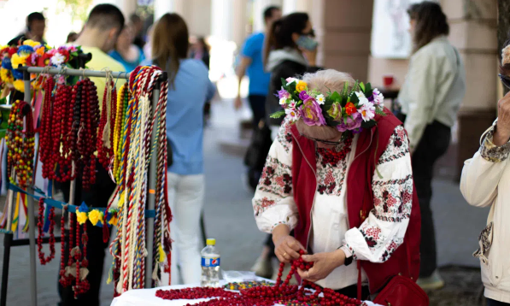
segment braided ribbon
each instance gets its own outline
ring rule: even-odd
[[[163,81],[160,88],[161,92],[154,111],[151,102],[156,83],[163,73],[159,68],[152,66],[143,66],[135,69],[131,74],[128,94],[124,87],[120,89],[115,112],[116,113],[113,140],[113,176],[118,185],[109,207],[117,204],[119,211],[118,232],[110,246],[110,252],[114,258],[109,279],[115,281],[116,294],[120,294],[128,290],[144,288],[145,279],[145,262],[146,256],[153,256],[155,265],[153,269],[153,279],[157,281],[157,272],[165,256],[165,252],[162,253],[164,241],[170,241],[169,223],[171,214],[168,207],[166,184],[167,153],[166,122],[166,112],[168,83]],[[152,154],[157,154],[157,182],[156,189],[154,247],[150,254],[146,248],[145,219],[149,164]],[[170,254],[170,244],[165,242],[165,248],[166,254]],[[152,139],[152,130],[156,128],[156,138]]]

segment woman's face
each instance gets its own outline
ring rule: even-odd
[[[313,27],[311,22],[309,20],[306,25],[306,26],[301,33],[293,33],[292,36],[293,41],[296,43],[300,37],[300,36],[305,35],[313,35]]]
[[[331,149],[335,147],[340,144],[342,133],[335,130],[329,130],[326,132],[317,130],[319,129],[323,129],[326,127],[309,127],[302,131],[300,131],[303,136],[315,142],[318,148]]]
[[[409,30],[410,33],[413,37],[414,35],[417,21],[415,20],[417,19],[410,19]]]

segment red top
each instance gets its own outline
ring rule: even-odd
[[[386,109],[387,116],[376,116],[377,126],[369,130],[364,130],[359,136],[354,159],[347,175],[347,187],[346,191],[348,219],[350,228],[359,227],[374,207],[372,183],[376,163],[387,147],[391,135],[396,127],[402,124],[397,118]],[[314,142],[300,135],[294,124],[291,129],[293,137],[292,167],[294,198],[299,214],[298,223],[294,231],[295,236],[308,250],[308,245],[311,226],[311,211],[317,187],[316,179],[314,174],[316,170],[316,158]],[[367,261],[361,261],[361,265],[366,273],[368,278],[371,293],[377,293],[395,275],[400,274],[406,276],[411,276],[413,280],[417,279],[419,273],[420,257],[419,249],[420,245],[420,235],[421,217],[416,189],[413,187],[413,198],[411,215],[403,244],[394,252],[388,260],[383,263],[374,263]],[[411,274],[407,268],[411,266]]]

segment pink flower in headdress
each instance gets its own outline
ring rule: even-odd
[[[352,118],[350,117],[346,118],[346,122],[342,122],[336,127],[338,131],[343,132],[344,132],[348,130],[355,130],[361,127],[362,121],[362,117],[360,113],[353,113]]]
[[[309,126],[322,126],[326,125],[326,121],[322,113],[322,110],[319,104],[315,100],[315,99],[310,97],[304,101],[302,107],[301,105],[300,114],[304,122]]]

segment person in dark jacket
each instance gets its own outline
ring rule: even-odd
[[[281,87],[281,78],[286,79],[292,77],[300,76],[308,72],[312,73],[321,69],[316,64],[317,48],[318,44],[314,39],[314,31],[309,17],[307,13],[292,13],[272,23],[266,37],[264,53],[264,60],[265,70],[271,73],[268,96],[266,98],[266,116],[265,123],[274,127],[280,127],[282,119],[278,119],[270,118],[270,115],[281,109],[278,98],[275,94]],[[268,235],[264,247],[260,256],[252,269],[260,276],[265,277],[271,277],[273,270],[271,261],[274,256],[274,247],[272,236]],[[265,157],[269,150],[271,139],[269,139],[269,146],[263,146],[268,151],[264,154],[258,154]],[[255,175],[261,176],[262,168],[256,171]],[[250,181],[258,182],[258,179],[250,179]]]
[[[314,39],[315,36],[311,21],[307,13],[298,12],[287,15],[272,24],[267,36],[264,58],[265,70],[271,72],[269,92],[266,99],[266,109],[267,119],[270,124],[280,126],[282,119],[273,119],[268,117],[273,113],[281,109],[278,98],[275,94],[281,87],[281,78],[286,79],[290,77],[300,76],[307,72],[313,73],[320,69],[316,66],[317,48],[318,44]]]

